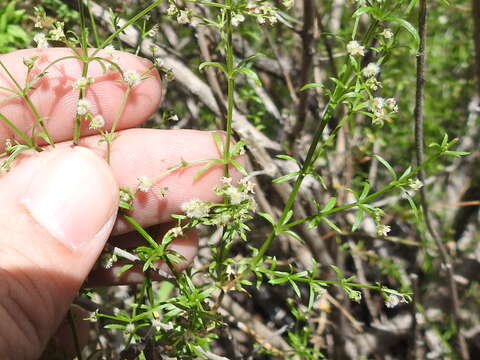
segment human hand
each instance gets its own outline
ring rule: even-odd
[[[139,245],[139,238],[125,221],[117,215],[119,200],[119,187],[135,189],[141,176],[154,178],[184,160],[188,162],[217,157],[219,153],[209,132],[176,130],[131,129],[148,119],[156,110],[163,96],[158,72],[153,71],[151,76],[133,87],[117,127],[120,136],[112,144],[110,164],[105,161],[105,143],[99,143],[100,137],[84,123],[78,147],[72,144],[73,125],[77,107],[78,91],[71,86],[81,75],[81,65],[75,58],[56,63],[36,85],[29,96],[42,115],[48,117],[46,125],[56,144],[55,148],[47,147],[42,152],[26,151],[15,160],[10,171],[0,176],[0,359],[37,359],[64,317],[74,297],[87,276],[89,284],[109,284],[141,281],[141,271],[135,268],[119,277],[115,275],[116,267],[109,269],[97,269],[89,275],[107,240],[118,246],[130,248]],[[147,192],[137,192],[131,216],[144,227],[156,226],[159,234],[168,230],[171,213],[181,213],[181,204],[193,198],[208,201],[219,200],[212,191],[222,175],[221,167],[213,168],[196,181],[192,179],[201,164],[186,167],[161,179]],[[110,129],[120,105],[125,88],[118,80],[118,74],[104,73],[99,64],[91,63],[88,76],[95,78],[95,82],[88,87],[87,97],[92,105],[92,113],[104,115],[106,130]],[[5,88],[13,89],[14,85],[4,71],[0,70],[0,112],[26,134],[32,131],[33,115],[22,98],[12,96]],[[0,60],[20,84],[24,84],[26,69],[22,59],[38,54],[36,65],[38,72],[54,60],[72,53],[69,49],[49,49],[23,50],[0,56]],[[196,254],[197,238],[193,231],[172,242],[171,247],[187,259],[179,267],[185,267]],[[129,54],[118,52],[118,62],[123,70],[146,71],[151,65],[148,61]],[[0,145],[14,136],[10,128],[0,121]],[[158,193],[163,186],[169,189],[168,195],[164,197]],[[238,178],[240,174],[233,172],[232,177]]]

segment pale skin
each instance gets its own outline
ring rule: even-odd
[[[129,249],[141,243],[141,239],[118,213],[119,186],[135,189],[141,176],[155,178],[182,160],[191,161],[220,157],[210,132],[187,130],[169,130],[135,129],[156,111],[163,97],[159,76],[156,72],[134,87],[118,124],[119,138],[113,142],[110,165],[105,160],[105,143],[99,143],[99,137],[83,123],[81,140],[77,146],[72,145],[73,126],[78,90],[73,90],[71,85],[80,75],[81,65],[75,60],[68,60],[55,66],[30,94],[41,115],[50,117],[47,123],[50,135],[58,145],[41,152],[28,152],[15,161],[10,172],[0,176],[0,359],[36,359],[40,357],[48,342],[57,330],[79,289],[88,277],[89,285],[104,285],[138,282],[143,277],[139,271],[132,271],[120,278],[115,275],[115,268],[108,270],[97,268],[91,272],[106,242]],[[172,226],[171,213],[181,213],[181,203],[196,198],[206,201],[218,201],[212,190],[218,184],[223,172],[221,167],[214,168],[197,181],[192,180],[200,165],[193,165],[162,178],[147,192],[137,194],[131,214],[144,228],[155,227],[154,233],[159,236]],[[117,81],[118,75],[104,75],[99,65],[93,63],[88,74],[96,79],[87,92],[95,113],[103,115],[106,122],[105,129],[111,129],[125,86]],[[20,84],[24,84],[26,68],[22,60],[36,54],[40,56],[37,66],[41,69],[57,58],[72,54],[69,49],[29,49],[0,56],[1,60]],[[33,117],[23,100],[17,99],[1,102],[12,94],[0,89],[0,112],[26,133],[31,133]],[[198,239],[193,231],[176,240],[172,247],[187,259],[180,267],[186,267],[196,254]],[[151,66],[150,62],[126,53],[116,52],[123,70],[145,71]],[[13,136],[12,131],[0,121],[0,145]],[[0,69],[0,86],[13,88],[13,84]],[[164,198],[158,190],[168,187],[168,193]],[[240,175],[232,170],[232,177],[237,181]],[[62,326],[58,332],[66,332]]]

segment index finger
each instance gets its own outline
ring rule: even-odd
[[[47,49],[27,49],[1,55],[0,60],[4,67],[0,68],[0,112],[17,126],[21,131],[30,136],[35,122],[34,112],[25,99],[7,89],[19,91],[18,86],[23,87],[27,84],[27,67],[22,61],[37,57],[28,78],[29,82],[48,67],[47,73],[28,91],[29,97],[39,116],[44,117],[46,126],[50,135],[55,142],[65,141],[72,139],[80,90],[73,85],[82,75],[82,61],[72,57],[76,55],[70,48],[51,48]],[[133,86],[123,106],[127,84],[123,81],[120,73],[114,66],[108,67],[111,63],[105,61],[103,68],[99,61],[90,61],[86,78],[93,78],[93,83],[89,84],[86,91],[86,97],[90,104],[89,109],[92,115],[102,115],[105,121],[105,130],[110,129],[115,121],[119,121],[115,129],[119,130],[134,127],[148,119],[157,109],[163,97],[159,74],[156,70],[149,71],[152,67],[152,63],[145,59],[125,52],[100,50],[97,56],[116,63],[125,72],[129,71],[140,75],[148,72],[148,77]],[[0,151],[6,139],[21,140],[4,121],[0,121]],[[81,136],[91,135],[98,131],[89,129],[88,121],[82,121]],[[66,58],[57,62],[49,67],[51,63],[62,58]],[[93,53],[94,49],[89,49],[89,54]]]

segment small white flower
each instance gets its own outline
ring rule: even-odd
[[[120,189],[119,195],[120,201],[127,203],[131,203],[133,200],[132,195],[128,192],[122,189]]]
[[[106,269],[110,269],[113,265],[118,259],[116,255],[114,254],[106,253],[102,256],[101,261],[102,267]]]
[[[23,58],[23,62],[26,67],[30,69],[32,69],[35,65],[35,64],[38,59],[38,57],[39,56],[35,55],[28,58]]]
[[[383,109],[385,105],[385,99],[380,97],[375,97],[371,102],[371,108],[374,113],[377,112],[382,112]]]
[[[350,290],[350,292],[348,292],[348,295],[351,300],[357,302],[359,304],[362,298],[362,293],[360,291],[354,290]]]
[[[161,57],[157,57],[155,58],[153,63],[155,67],[159,68],[163,67],[164,63],[163,59],[159,58]]]
[[[170,121],[177,122],[179,121],[179,119],[178,115],[175,114],[173,115],[168,118]]]
[[[182,204],[181,207],[182,211],[184,211],[187,217],[194,218],[202,218],[208,216],[210,210],[210,206],[209,204],[198,199],[193,199],[189,201]]]
[[[37,33],[34,37],[33,39],[36,44],[37,44],[37,48],[48,48],[49,46],[48,42],[44,33]]]
[[[395,99],[393,98],[389,98],[385,100],[385,107],[392,112],[395,113],[398,111],[398,106]]]
[[[380,236],[387,236],[390,231],[391,231],[391,227],[387,225],[381,224],[380,224],[376,226],[377,234]]]
[[[448,21],[448,17],[446,15],[442,15],[438,17],[438,22],[442,25],[446,25]]]
[[[236,205],[241,203],[242,201],[246,199],[246,198],[245,194],[238,189],[238,188],[231,186],[225,190],[225,194],[229,197],[231,204],[232,204]]]
[[[109,57],[113,57],[114,55],[115,47],[112,45],[108,45],[103,49],[107,56]]]
[[[77,89],[84,89],[90,84],[94,82],[94,78],[88,77],[90,78],[80,77],[79,79],[72,84],[72,88]]]
[[[97,130],[104,127],[105,125],[105,121],[102,115],[97,115],[91,118],[89,125],[89,129],[93,130]]]
[[[98,314],[99,310],[97,308],[95,311],[90,313],[89,316],[84,320],[88,320],[89,322],[93,322],[93,323],[98,321]]]
[[[423,183],[418,179],[412,180],[410,178],[409,182],[409,186],[412,190],[417,191],[421,188],[423,187]]]
[[[124,73],[124,81],[131,87],[135,86],[137,84],[141,81],[141,75],[137,72],[133,70],[129,70],[125,72]]]
[[[4,145],[5,149],[6,152],[8,153],[12,151],[13,149],[13,144],[11,139],[7,138],[5,141]]]
[[[251,1],[246,5],[246,9],[249,13],[254,14],[260,14],[261,11],[259,6],[253,1]]]
[[[231,185],[232,182],[232,178],[228,177],[223,177],[219,180],[224,184],[227,185]]]
[[[80,115],[85,115],[89,112],[91,105],[90,101],[84,98],[83,99],[79,99],[77,103],[77,114]]]
[[[180,236],[184,234],[183,233],[182,227],[178,226],[179,227],[175,227],[170,230],[170,231],[175,238]]]
[[[221,226],[224,226],[231,222],[232,218],[228,213],[224,212],[221,213],[215,216],[214,220],[214,224]]]
[[[387,298],[385,300],[385,304],[387,308],[393,308],[397,306],[400,302],[400,298],[396,295],[394,294],[389,294]]]
[[[172,16],[176,14],[177,12],[177,8],[174,4],[170,4],[169,8],[167,10],[167,15]]]
[[[373,77],[377,75],[380,71],[380,66],[375,63],[369,63],[362,71],[363,75],[368,78],[369,77]]]
[[[177,18],[177,22],[180,24],[186,24],[190,23],[190,18],[188,12],[184,10],[181,10],[178,15]]]
[[[52,40],[57,41],[61,40],[65,38],[64,29],[63,31],[64,23],[62,22],[57,22],[55,25],[54,29],[50,30],[49,34]]]
[[[149,37],[154,37],[158,32],[159,27],[158,24],[155,24],[147,33],[146,35]]]
[[[353,56],[357,55],[364,56],[365,52],[364,51],[364,46],[362,46],[355,40],[353,40],[349,42],[346,47],[348,53]]]
[[[131,323],[130,323],[126,325],[125,330],[125,334],[128,334],[129,335],[134,333],[135,331],[135,325]]]
[[[255,212],[257,209],[257,203],[253,197],[251,197],[249,201],[249,203],[248,210],[252,212]]]
[[[244,15],[240,14],[237,14],[231,18],[231,22],[232,26],[237,27],[238,27],[240,23],[245,21],[245,19]]]
[[[248,178],[243,178],[240,180],[240,184],[242,184],[244,188],[244,191],[248,193],[254,193],[254,190],[255,184],[247,179]]]
[[[294,4],[294,0],[283,0],[283,2],[282,2],[284,7],[288,9],[292,8]]]
[[[393,33],[389,28],[385,28],[382,33],[379,34],[385,38],[385,39],[389,39],[393,37],[394,34]]]
[[[137,189],[142,192],[148,192],[153,184],[153,181],[149,178],[145,176],[141,176],[137,178],[138,182]]]

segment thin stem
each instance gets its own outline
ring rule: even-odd
[[[100,50],[110,43],[121,33],[128,27],[142,17],[148,13],[156,7],[161,3],[164,1],[162,0],[157,0],[146,8],[137,14],[129,20],[112,34],[100,45],[98,49],[96,49],[92,55],[92,57],[96,55]]]
[[[98,34],[97,25],[96,27],[95,19],[91,10],[91,0],[87,0],[88,7],[87,5],[88,13],[95,41],[95,44],[97,48],[100,46],[100,39]]]
[[[19,90],[21,96],[31,111],[34,116],[34,125],[32,129],[32,140],[36,148],[36,143],[34,138],[34,134],[36,127],[37,123],[39,123],[47,138],[50,145],[54,146],[53,140],[50,136],[42,118],[34,105],[31,101],[25,89],[17,82],[15,78],[1,60],[0,65],[6,73],[10,80],[14,83],[15,87]]]
[[[226,138],[223,155],[224,159],[224,176],[229,177],[230,149],[230,145],[232,134],[232,124],[234,104],[234,84],[235,80],[234,67],[233,42],[233,34],[231,21],[232,15],[232,10],[226,10],[226,27],[227,31],[226,46],[226,54],[227,76],[228,76],[227,83],[227,107],[226,132]],[[229,9],[231,6],[231,0],[227,0],[226,3]]]
[[[424,112],[423,114],[424,100],[425,68],[426,60],[426,29],[427,7],[426,0],[420,0],[419,27],[420,42],[417,57],[416,91],[414,116],[415,122],[415,138],[416,156],[417,166],[423,162],[424,151],[423,144],[424,139],[423,128]],[[455,326],[457,343],[460,355],[463,360],[467,360],[470,358],[466,342],[461,331],[460,322],[460,306],[457,287],[454,277],[454,269],[446,249],[440,237],[432,225],[425,190],[423,186],[420,190],[421,206],[423,210],[426,227],[431,237],[434,241],[439,252],[446,269],[452,308]],[[422,168],[418,173],[419,180],[424,183],[425,176]]]
[[[77,114],[75,119],[74,128],[73,141],[74,145],[77,145],[80,138],[81,132],[81,126],[82,116],[78,114]],[[87,77],[88,73],[89,62],[84,60],[82,70],[82,77]],[[80,99],[82,99],[86,98],[86,88],[81,88],[80,91]],[[85,57],[89,54],[84,53]],[[88,49],[84,49],[85,53]]]
[[[73,316],[73,312],[70,308],[68,311],[68,321],[72,332],[73,340],[74,338],[74,343],[76,354],[78,360],[82,360],[83,359],[82,354],[82,350],[79,342],[77,330],[75,324],[75,320]]]

